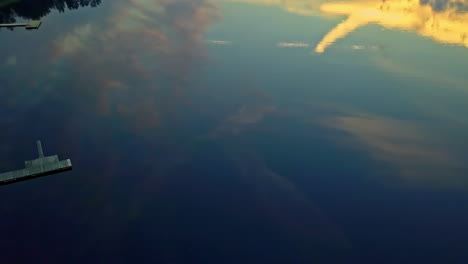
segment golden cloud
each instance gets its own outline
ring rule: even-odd
[[[378,24],[387,28],[411,31],[414,31],[423,36],[438,42],[468,47],[468,12],[463,12],[459,6],[468,6],[468,0],[447,0],[443,8],[438,7],[436,3],[431,2],[425,3],[420,0],[358,0],[342,2],[327,2],[315,0],[229,0],[227,2],[242,2],[263,5],[272,5],[279,6],[283,9],[289,12],[301,15],[330,15],[347,16],[348,18],[333,29],[328,33],[324,37],[315,48],[315,52],[319,53],[323,53],[328,47],[339,39],[344,37],[358,28],[370,24]]]
[[[345,2],[325,3],[320,6],[320,10],[325,14],[336,15],[345,15],[349,17],[337,26],[325,36],[315,48],[316,52],[321,53],[334,42],[360,27],[370,24],[378,24],[384,27],[415,31],[422,36],[432,39],[438,42],[459,45],[468,47],[468,13],[461,12],[455,7],[449,7],[441,11],[436,10],[432,5],[428,5],[422,4],[420,0],[400,0],[380,1],[358,0],[359,1]],[[449,2],[459,2],[466,5],[467,0],[449,0]]]
[[[387,162],[395,167],[399,172],[404,183],[416,186],[457,187],[468,187],[468,179],[463,178],[463,173],[466,169],[463,162],[459,160],[456,154],[446,149],[442,143],[444,141],[427,132],[427,128],[405,121],[374,115],[358,112],[350,114],[337,115],[325,120],[322,125],[345,132],[358,143],[359,148],[363,146],[372,154],[373,158]]]

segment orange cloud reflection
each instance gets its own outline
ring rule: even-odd
[[[338,25],[328,33],[324,37],[315,48],[315,52],[322,53],[332,44],[358,28],[370,24],[378,24],[387,28],[411,31],[414,31],[423,36],[438,42],[468,47],[468,0],[359,0],[332,2],[327,2],[324,0],[225,0],[229,2],[242,2],[260,5],[272,5],[281,7],[283,10],[300,15],[332,15],[347,16],[348,18]]]
[[[354,147],[366,149],[374,159],[387,162],[400,173],[401,179],[391,179],[409,186],[417,187],[456,188],[466,188],[468,184],[465,176],[466,166],[458,153],[452,149],[446,147],[448,141],[429,132],[430,128],[426,126],[412,122],[351,110],[351,112],[338,114],[329,118],[324,119],[321,124],[327,127],[336,129],[345,132],[350,139],[354,139],[358,144]]]
[[[456,5],[449,5],[443,10],[438,10],[432,5],[428,5],[422,4],[420,0],[400,0],[380,1],[358,0],[350,2],[343,2],[325,3],[320,6],[320,10],[325,14],[338,15],[348,15],[347,19],[338,25],[325,36],[315,48],[316,52],[321,53],[334,42],[360,27],[369,24],[378,24],[384,27],[415,31],[419,34],[439,42],[464,46],[468,47],[468,12],[460,12]],[[448,0],[447,3],[458,3],[464,5],[468,4],[468,0]]]

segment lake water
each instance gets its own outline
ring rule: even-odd
[[[72,159],[73,171],[0,187],[0,263],[382,263],[468,263],[468,2],[464,0],[358,0],[354,1],[272,0],[60,0],[54,1],[0,0],[0,23],[21,23],[39,19],[43,22],[37,30],[0,28],[0,172],[22,168],[25,160],[36,158],[35,141],[41,138],[45,154]]]

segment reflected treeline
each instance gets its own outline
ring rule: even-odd
[[[420,0],[421,5],[426,5],[430,6],[436,11],[444,11],[448,9],[457,10],[455,11],[462,12],[468,12],[468,6],[465,0],[454,0],[456,1],[448,0]]]
[[[0,0],[0,23],[11,23],[16,22],[16,18],[20,17],[26,19],[39,19],[47,15],[54,9],[63,12],[67,9],[77,9],[81,7],[89,6],[94,7],[98,6],[102,0]]]

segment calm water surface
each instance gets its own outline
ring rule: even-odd
[[[0,28],[0,172],[22,168],[24,160],[35,158],[35,140],[42,139],[45,154],[72,159],[74,171],[0,187],[0,263],[372,263],[468,263],[468,2],[464,0],[354,0],[349,1],[279,0],[55,0],[0,0],[0,24],[42,19],[41,28],[34,30]]]

